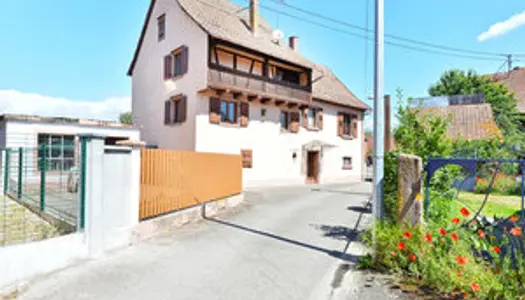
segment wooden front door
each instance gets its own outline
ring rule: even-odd
[[[307,183],[312,184],[318,183],[319,169],[319,151],[309,151],[307,154],[307,180],[306,178]]]

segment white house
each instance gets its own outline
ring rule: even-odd
[[[288,43],[283,42],[281,32],[274,30],[263,20],[259,18],[257,0],[250,1],[250,9],[244,9],[226,0],[152,0],[128,74],[132,77],[132,107],[133,121],[141,130],[141,138],[148,144],[167,149],[242,154],[244,170],[243,177],[245,186],[289,184],[362,180],[364,157],[364,137],[363,118],[368,106],[361,101],[327,68],[306,59],[298,52],[298,37],[291,36]]]

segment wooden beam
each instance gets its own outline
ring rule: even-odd
[[[279,106],[287,103],[286,102],[285,100],[275,100],[276,107],[277,106]]]
[[[273,100],[271,99],[273,98],[267,97],[263,97],[265,98],[262,98],[260,102],[263,104],[268,103]]]
[[[215,92],[217,96],[220,96],[224,94],[228,94],[230,93],[230,89],[216,89]]]
[[[238,99],[240,97],[246,95],[242,92],[238,92],[238,91],[236,92],[232,92],[232,94],[234,99]]]
[[[300,109],[308,108],[310,106],[306,104],[302,104],[300,105],[299,106]]]
[[[250,102],[260,99],[260,97],[256,95],[249,95],[247,98],[249,102]]]
[[[297,103],[291,102],[287,104],[288,108],[291,108],[296,107],[299,105]]]

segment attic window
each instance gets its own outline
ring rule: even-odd
[[[164,40],[166,32],[166,19],[165,14],[164,14],[157,18],[158,34],[158,40],[159,42],[163,40]]]

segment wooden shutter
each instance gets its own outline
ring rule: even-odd
[[[180,75],[186,74],[188,72],[189,60],[189,54],[188,47],[184,45],[181,50],[181,62],[182,64],[181,69],[181,73]]]
[[[221,102],[219,98],[212,97],[210,98],[209,107],[209,115],[210,123],[215,124],[219,124],[220,122],[220,110]]]
[[[295,112],[290,112],[290,132],[295,133],[297,133],[299,130],[299,122],[300,116],[299,112],[293,111]]]
[[[252,168],[253,164],[253,154],[252,150],[241,150],[242,162],[243,168]]]
[[[308,128],[308,108],[304,108],[302,111],[302,117],[303,115],[302,121],[302,125],[304,128]]]
[[[171,117],[172,113],[171,114],[172,108],[172,102],[171,100],[167,100],[166,102],[165,100],[165,109],[164,120],[164,124],[167,125],[172,123]]]
[[[172,60],[173,58],[171,54],[170,55],[166,55],[164,58],[164,80],[170,79],[172,76]]]
[[[352,119],[352,134],[353,138],[357,138],[358,136],[358,120],[357,116],[353,116]]]
[[[323,109],[319,109],[317,114],[318,122],[318,129],[323,129]]]
[[[187,96],[183,95],[185,96],[182,96],[178,103],[177,108],[177,112],[176,110],[177,116],[177,122],[179,123],[183,123],[186,121],[187,113]]]
[[[337,131],[338,136],[343,136],[344,134],[344,114],[340,113],[338,113],[337,122]]]
[[[249,103],[245,102],[240,102],[240,126],[243,127],[247,127],[249,123]]]

